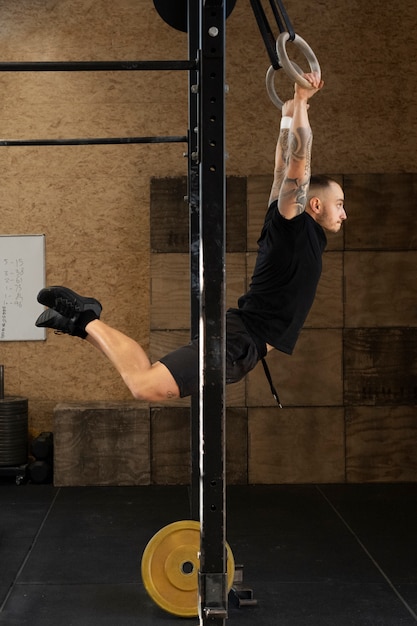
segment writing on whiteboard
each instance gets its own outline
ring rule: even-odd
[[[0,341],[33,340],[46,338],[43,329],[38,329],[33,325],[36,318],[43,309],[37,302],[36,297],[38,292],[44,285],[45,262],[44,257],[44,235],[32,236],[28,235],[18,236],[0,236],[0,304],[1,310],[0,333]]]
[[[2,305],[2,320],[0,336],[1,339],[5,339],[6,335],[7,315],[7,309],[11,306],[17,306],[20,310],[23,306],[23,288],[24,266],[24,261],[22,257],[13,259],[3,258],[2,271],[2,277],[4,293],[4,299]]]

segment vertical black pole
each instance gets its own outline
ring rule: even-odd
[[[188,191],[189,215],[190,278],[191,338],[195,337],[199,332],[200,304],[199,273],[199,252],[200,230],[199,217],[200,211],[199,182],[199,77],[198,68],[189,71],[189,130],[188,153]],[[200,437],[199,426],[199,396],[198,392],[191,397],[191,408],[190,412],[191,424],[191,483],[190,506],[192,519],[199,520],[200,511],[199,496],[199,441]],[[188,0],[188,34],[189,60],[195,60],[199,57],[200,0]]]
[[[227,588],[225,530],[225,377],[224,364],[225,342],[225,175],[224,152],[225,85],[224,78],[225,20],[225,0],[200,0],[200,40],[201,44],[200,75],[200,246],[200,511],[201,528],[200,587],[200,604],[199,608],[200,624],[212,623],[224,625],[227,617]]]

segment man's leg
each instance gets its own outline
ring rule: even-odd
[[[38,295],[38,301],[48,307],[37,319],[36,326],[48,328],[85,339],[104,354],[116,368],[127,386],[135,398],[150,401],[166,401],[172,398],[177,398],[180,394],[178,386],[173,376],[167,367],[158,361],[152,365],[143,349],[137,342],[115,329],[105,324],[99,319],[102,308],[100,303],[93,298],[86,298],[65,287],[58,286],[42,289]]]
[[[180,394],[177,383],[167,367],[158,361],[152,364],[142,347],[134,340],[115,329],[96,319],[86,325],[87,341],[102,352],[112,363],[135,398],[150,401],[166,401],[173,398],[178,398]]]

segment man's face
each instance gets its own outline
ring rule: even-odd
[[[319,214],[317,217],[317,221],[322,227],[330,232],[337,233],[341,228],[343,221],[347,219],[347,215],[344,206],[344,194],[342,188],[335,182],[331,182],[329,186],[320,193],[321,207]]]

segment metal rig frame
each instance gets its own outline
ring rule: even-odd
[[[188,0],[188,21],[189,61],[9,62],[0,63],[0,72],[69,72],[185,70],[189,72],[189,134],[182,136],[61,139],[0,140],[0,146],[79,145],[188,142],[188,197],[190,217],[191,317],[191,333],[200,337],[199,395],[192,398],[191,416],[192,428],[192,477],[191,502],[192,516],[201,520],[201,537],[199,588],[199,624],[224,624],[227,617],[227,571],[225,528],[225,372],[224,364],[225,342],[225,155],[224,129],[225,107],[225,42],[226,0]]]

